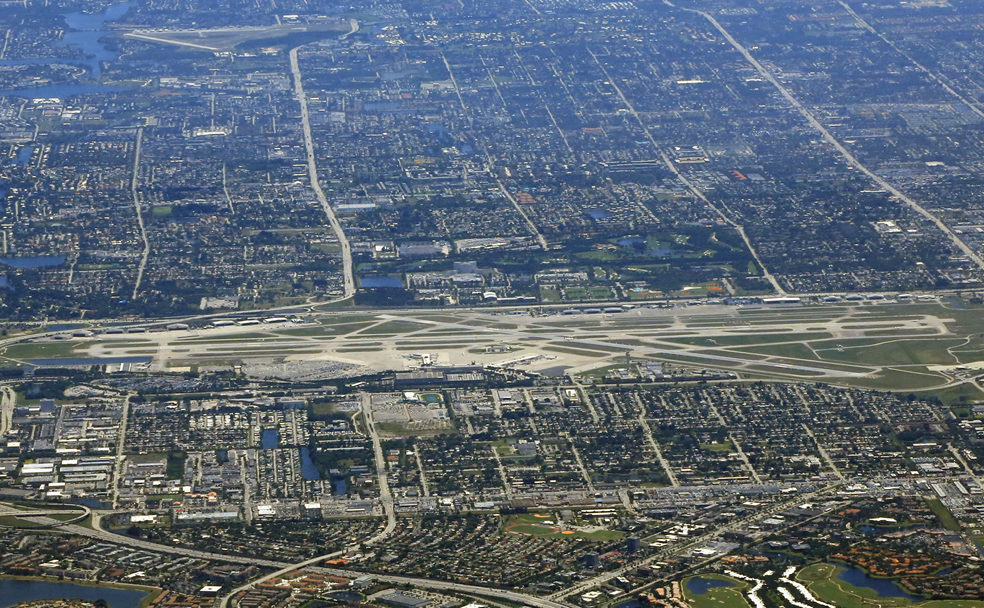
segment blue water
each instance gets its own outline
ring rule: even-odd
[[[347,591],[341,591],[339,592],[334,592],[327,594],[329,597],[345,601],[354,602],[362,602],[364,598],[361,594],[353,592]]]
[[[87,58],[86,64],[90,66],[94,78],[99,78],[101,74],[101,62],[114,60],[118,57],[115,52],[108,49],[99,42],[99,38],[106,34],[105,23],[121,18],[130,9],[130,2],[121,2],[108,7],[103,13],[89,14],[78,12],[69,13],[65,15],[66,21],[70,31],[65,34],[63,44],[70,47],[78,47]]]
[[[362,287],[367,288],[387,287],[402,288],[403,285],[400,279],[396,277],[384,276],[372,276],[370,277],[361,277],[360,282]]]
[[[731,582],[724,580],[712,579],[696,576],[689,579],[686,586],[688,592],[701,595],[706,594],[711,588],[726,587],[731,587],[735,586]]]
[[[594,210],[587,210],[586,212],[592,219],[597,220],[608,219],[608,214],[604,210],[596,209]]]
[[[81,599],[91,601],[103,599],[113,608],[137,608],[148,592],[136,590],[113,589],[108,587],[86,586],[63,582],[28,580],[0,579],[0,608],[5,608],[26,602],[44,599]]]
[[[908,599],[914,601],[922,601],[926,598],[908,593],[896,584],[899,579],[875,578],[870,576],[863,571],[855,567],[851,567],[841,564],[837,564],[846,569],[839,575],[838,579],[858,587],[868,588],[874,590],[878,595],[878,597],[899,597]]]
[[[279,431],[275,428],[270,428],[268,429],[264,429],[261,434],[261,441],[262,449],[266,450],[271,449],[276,449],[279,444]]]
[[[333,481],[334,490],[333,493],[335,495],[345,495],[347,492],[347,484],[345,478],[340,478]]]
[[[630,247],[637,243],[646,243],[646,238],[633,237],[631,238],[623,238],[617,242],[618,245],[624,247]]]
[[[28,269],[51,266],[56,266],[65,262],[67,256],[26,256],[24,257],[0,258],[0,263],[18,269]]]
[[[57,58],[32,58],[4,60],[0,65],[65,64],[88,66],[94,79],[101,78],[101,63],[115,60],[118,54],[100,43],[99,39],[110,31],[105,28],[105,24],[120,18],[129,10],[132,2],[121,2],[108,7],[103,13],[91,14],[76,12],[64,14],[68,29],[60,45],[68,47],[76,47],[86,58],[69,60]],[[0,90],[0,96],[13,96],[29,98],[56,98],[63,99],[83,94],[118,91],[122,89],[95,84],[64,84],[28,89]]]
[[[310,456],[309,448],[305,446],[299,447],[302,479],[307,480],[320,480],[320,475]]]
[[[26,145],[19,150],[17,160],[14,162],[19,165],[24,166],[28,164],[35,148],[33,145]]]

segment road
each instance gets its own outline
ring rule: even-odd
[[[668,0],[663,0],[664,4],[683,11],[701,15],[711,23],[719,32],[756,70],[766,80],[802,115],[813,128],[853,166],[859,170],[875,183],[931,222],[949,238],[953,244],[980,268],[984,270],[984,260],[950,229],[942,220],[859,162],[857,158],[829,132],[797,98],[793,95],[742,45],[709,13],[698,10],[678,7]]]
[[[726,524],[707,529],[703,534],[659,551],[641,560],[633,561],[615,570],[608,571],[580,582],[569,588],[550,595],[548,599],[561,601],[565,598],[583,593],[631,570],[673,557],[686,554],[696,548],[703,546],[710,541],[719,538],[728,530],[744,530],[751,524],[767,518],[787,508],[810,501],[819,496],[830,492],[840,486],[831,485],[812,492],[797,495],[790,499],[778,502],[749,516],[730,521]]]
[[[370,540],[365,544],[373,544],[390,535],[396,527],[395,507],[391,492],[388,484],[386,463],[379,435],[375,427],[375,423],[372,416],[371,403],[371,395],[367,393],[362,393],[362,408],[368,431],[372,439],[376,469],[380,492],[380,497],[387,519],[386,527],[380,534]]]
[[[512,195],[508,191],[501,180],[497,180],[501,192],[512,204],[516,210],[521,216],[536,239],[541,248],[545,251],[549,249],[546,241],[535,225]],[[487,155],[490,168],[494,166],[491,157]]]
[[[123,477],[124,451],[130,406],[130,400],[133,395],[129,393],[123,401],[122,410],[122,414],[119,429],[114,467],[114,478],[112,498],[112,506],[114,510],[118,507],[119,497],[119,487],[120,481]]]
[[[590,474],[585,466],[573,440],[571,438],[568,432],[567,437],[577,465],[578,466],[589,491],[593,493],[595,490],[592,478]]]
[[[842,482],[846,481],[845,477],[836,465],[822,444],[819,442],[814,433],[805,422],[801,425],[808,436],[809,436],[817,447],[821,457],[828,466]]]
[[[298,48],[292,48],[289,54],[291,70],[293,75],[295,93],[301,112],[302,127],[306,152],[307,166],[310,184],[327,218],[336,238],[340,242],[343,267],[343,292],[345,297],[351,297],[355,292],[354,278],[351,246],[335,213],[321,187],[318,174],[306,95],[303,88],[302,77],[299,65]],[[356,21],[355,30],[358,27]]]
[[[318,556],[296,563],[289,563],[266,559],[256,556],[234,556],[159,544],[94,528],[50,520],[51,525],[60,525],[62,530],[73,534],[144,550],[208,560],[275,568],[274,572],[254,580],[235,589],[220,600],[219,608],[225,608],[232,596],[254,585],[295,570],[308,567],[343,554],[344,550]],[[499,598],[539,608],[570,608],[563,603],[507,590],[418,578],[372,574],[374,578],[387,583],[412,585],[421,588],[462,592]],[[313,568],[317,571],[352,578],[363,576],[365,572],[337,569]],[[23,511],[0,506],[0,515],[11,514],[23,515]],[[377,542],[387,535],[388,527],[363,545]],[[99,527],[101,518],[106,514],[93,512],[93,527]],[[64,511],[52,511],[49,513],[61,513]],[[41,512],[33,515],[41,517]]]
[[[747,248],[763,272],[763,277],[769,280],[776,292],[781,295],[786,295],[785,291],[763,263],[745,232],[743,227],[732,219],[714,204],[681,173],[657,143],[646,125],[634,107],[594,53],[588,50],[592,57],[605,76],[606,80],[611,85],[622,102],[635,119],[655,151],[659,152],[664,163],[687,188],[691,193],[707,205],[725,222],[737,231],[744,241]]]
[[[980,117],[984,118],[984,112],[973,103],[945,82],[943,81],[941,77],[917,61],[909,54],[900,48],[883,34],[878,31],[860,16],[844,1],[838,0],[838,2],[861,26],[880,38],[884,42],[897,52],[908,59],[915,67],[922,71],[939,84],[943,89],[956,98],[969,109]]]
[[[670,481],[670,485],[676,487],[680,485],[673,472],[670,464],[663,454],[658,443],[656,442],[651,429],[646,418],[646,408],[638,393],[634,391],[633,396],[639,409],[638,420],[643,431],[647,441],[653,450],[660,464]]]
[[[141,126],[137,131],[137,136],[131,182],[131,194],[134,205],[143,246],[143,250],[132,295],[132,299],[136,299],[141,284],[148,260],[150,251],[150,246],[140,204],[138,189],[139,169],[141,153],[143,128]]]

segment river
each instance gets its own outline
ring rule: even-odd
[[[43,599],[81,599],[91,601],[104,600],[113,608],[137,608],[149,592],[136,589],[122,589],[104,586],[78,584],[58,581],[0,578],[0,608],[6,608],[25,602]]]

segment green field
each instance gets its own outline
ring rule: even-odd
[[[619,531],[603,530],[591,532],[585,532],[570,530],[562,531],[557,524],[558,520],[553,514],[545,513],[528,513],[508,516],[504,521],[502,531],[507,534],[527,535],[541,537],[581,539],[596,541],[610,541],[622,538],[625,534]],[[543,522],[553,522],[548,524]]]
[[[690,593],[687,589],[687,584],[691,577],[685,579],[680,583],[685,597],[694,608],[748,608],[748,604],[741,591],[748,584],[720,574],[701,574],[700,578],[729,581],[734,587],[715,587],[707,590],[705,594]]]
[[[939,520],[941,525],[947,530],[954,531],[961,531],[961,524],[955,519],[947,507],[938,499],[926,499],[927,505]]]

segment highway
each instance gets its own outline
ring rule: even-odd
[[[99,528],[104,513],[90,512],[87,507],[82,507],[87,511],[79,517],[85,517],[91,513],[93,528],[46,519],[45,515],[65,513],[64,511],[48,510],[33,511],[29,516],[25,511],[0,504],[0,515],[12,515],[38,517],[40,522],[60,527],[62,531],[94,539],[148,551],[190,557],[198,559],[275,568],[273,572],[236,588],[220,600],[219,607],[225,608],[234,595],[257,584],[298,569],[314,566],[322,561],[343,555],[344,550],[317,556],[301,562],[291,563],[267,559],[256,556],[241,556],[221,554],[182,547],[164,545],[110,532]],[[498,598],[538,608],[570,608],[562,602],[532,596],[514,591],[419,578],[372,574],[374,578],[387,583],[404,584],[441,591],[455,591]],[[317,567],[313,570],[356,579],[366,573],[358,571]],[[395,514],[383,530],[362,545],[375,543],[387,537],[395,527]]]
[[[632,562],[612,571],[608,571],[578,583],[572,587],[550,595],[549,599],[561,601],[565,598],[583,593],[629,571],[670,557],[684,554],[705,545],[712,540],[719,538],[728,530],[747,530],[750,525],[768,518],[785,509],[808,502],[822,495],[832,492],[839,485],[831,485],[808,493],[798,494],[787,500],[778,502],[749,516],[730,521],[723,525],[716,526],[689,540],[666,548],[646,558]],[[713,561],[722,556],[716,556],[708,561]],[[797,525],[802,522],[794,522],[789,525]]]
[[[129,393],[123,401],[122,412],[117,441],[114,468],[114,476],[112,496],[112,506],[114,510],[118,507],[120,483],[123,477],[124,451],[130,405],[130,400],[133,395]]]
[[[136,299],[141,284],[148,260],[150,252],[150,246],[140,204],[138,188],[139,178],[139,171],[141,152],[143,127],[137,129],[134,160],[131,181],[131,194],[134,205],[142,242],[143,248],[132,295],[132,299]]]
[[[309,181],[337,239],[340,243],[343,266],[344,297],[351,297],[355,292],[354,277],[351,246],[338,219],[324,193],[320,184],[317,167],[306,95],[303,88],[302,77],[299,65],[298,54],[299,47],[291,49],[289,54],[296,98],[300,106]],[[353,31],[357,31],[358,27],[357,21],[353,27]]]

